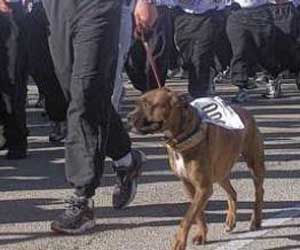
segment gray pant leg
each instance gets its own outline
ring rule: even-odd
[[[70,96],[67,120],[68,124],[68,133],[66,145],[66,178],[76,189],[77,194],[89,197],[93,196],[102,174],[105,154],[111,155],[116,157],[121,156],[130,149],[130,143],[128,135],[124,130],[121,123],[113,124],[115,131],[110,131],[118,136],[118,143],[123,145],[122,149],[118,148],[120,152],[113,152],[114,142],[106,143],[114,137],[109,135],[110,122],[115,114],[111,102],[112,87],[115,74],[119,28],[120,6],[120,1],[72,0],[57,1],[53,0],[45,0],[44,3],[50,23],[51,36],[50,41],[55,64],[62,84]]]

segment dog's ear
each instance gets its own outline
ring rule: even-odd
[[[172,97],[172,106],[180,107],[185,108],[187,108],[189,104],[189,100],[187,95],[182,93],[174,93],[173,91],[174,95]]]
[[[168,92],[169,93],[173,92],[171,89],[165,86],[161,88],[163,90]]]

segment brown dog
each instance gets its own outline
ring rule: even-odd
[[[264,193],[263,184],[265,174],[263,141],[254,119],[249,112],[242,108],[237,106],[231,107],[237,112],[246,127],[242,130],[230,130],[211,124],[201,122],[201,119],[193,107],[183,98],[174,92],[166,88],[162,88],[148,92],[139,98],[136,108],[131,115],[134,128],[140,133],[145,134],[163,132],[168,139],[167,144],[170,166],[175,173],[183,182],[185,188],[191,200],[190,206],[186,214],[181,223],[175,239],[174,250],[185,250],[189,230],[194,221],[197,223],[197,233],[193,239],[194,244],[204,244],[207,236],[207,228],[204,211],[208,201],[213,192],[213,183],[217,183],[225,190],[228,195],[228,209],[226,221],[226,231],[232,231],[236,223],[236,211],[237,195],[230,182],[229,175],[234,164],[242,154],[250,170],[254,180],[255,190],[255,199],[253,216],[252,216],[250,229],[254,230],[261,227],[263,198]]]

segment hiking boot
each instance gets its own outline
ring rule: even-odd
[[[250,97],[246,90],[246,89],[241,88],[235,97],[232,98],[232,102],[235,103],[243,103],[249,101]]]
[[[141,172],[142,165],[146,160],[146,156],[141,152],[136,150],[132,150],[132,165],[128,167],[113,167],[117,175],[117,183],[114,188],[112,200],[113,206],[116,209],[121,209],[126,207],[132,202],[135,197],[137,189],[137,180]]]
[[[61,142],[64,138],[65,140],[66,135],[66,131],[67,131],[66,127],[66,123],[64,122],[53,122],[51,125],[51,131],[49,135],[49,142]]]
[[[76,196],[74,196],[67,200],[66,201],[66,209],[56,220],[51,223],[51,230],[58,233],[69,234],[81,234],[93,228],[96,224],[94,214],[94,204],[93,200]]]

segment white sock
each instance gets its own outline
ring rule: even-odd
[[[129,153],[125,155],[125,156],[120,159],[116,161],[114,161],[115,168],[116,167],[127,167],[131,166],[132,162],[132,155],[130,151]]]

